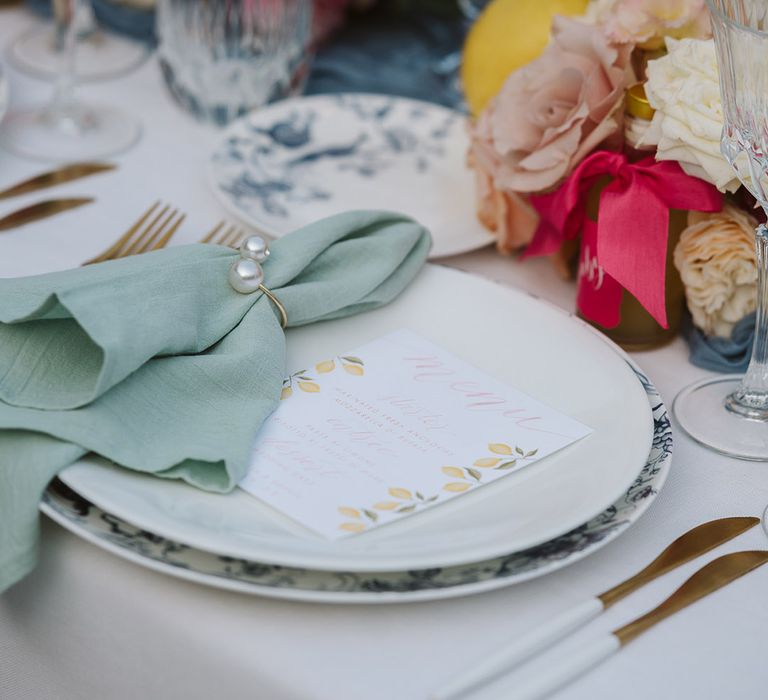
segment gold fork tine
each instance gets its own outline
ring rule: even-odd
[[[133,255],[159,249],[165,246],[186,217],[184,214],[179,214],[178,210],[174,209],[162,220],[157,228],[151,232],[146,231],[142,238],[134,242],[132,249],[125,252],[125,255]]]
[[[151,250],[157,250],[162,248],[166,246],[168,242],[175,233],[176,231],[186,218],[186,214],[181,214],[176,221],[160,239],[154,246]]]
[[[231,246],[233,242],[237,241],[238,237],[238,231],[236,226],[230,225],[224,229],[226,222],[221,221],[205,236],[199,242],[206,243],[225,246]]]
[[[218,245],[227,246],[229,245],[229,241],[230,235],[232,231],[232,226],[230,225],[215,238],[213,242]]]
[[[115,243],[102,253],[95,257],[84,262],[83,265],[87,265],[114,259],[126,243],[130,241],[161,203],[157,200],[126,232]]]
[[[175,210],[170,211],[170,205],[166,205],[131,243],[115,257],[122,257],[138,253],[146,248],[165,227],[170,219],[174,216]]]
[[[216,236],[219,232],[225,225],[225,221],[220,221],[209,233],[200,240],[200,243],[211,243]]]
[[[247,235],[247,231],[234,224],[227,226],[225,221],[221,221],[199,241],[202,243],[206,243],[232,247],[236,249]]]
[[[239,237],[238,229],[234,226],[230,226],[227,232],[224,244],[229,246],[234,247]]]
[[[238,228],[236,231],[234,240],[232,246],[238,248],[242,242],[245,237],[246,233],[243,229]]]

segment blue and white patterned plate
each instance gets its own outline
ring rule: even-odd
[[[454,597],[489,591],[541,576],[571,564],[598,550],[620,535],[646,511],[664,484],[671,464],[673,439],[666,407],[652,383],[632,361],[624,356],[645,390],[653,415],[653,441],[647,461],[626,493],[611,506],[582,526],[541,545],[485,561],[448,567],[398,572],[368,573],[333,572],[293,568],[222,556],[196,549],[141,529],[98,508],[57,480],[46,492],[40,509],[52,519],[82,538],[121,557],[163,573],[217,588],[270,597],[329,603],[395,603]]]
[[[350,209],[386,209],[404,213],[422,222],[433,234],[432,258],[464,253],[490,244],[494,240],[476,219],[473,176],[466,165],[467,138],[463,115],[438,105],[399,97],[357,94],[338,94],[291,99],[248,114],[226,129],[210,161],[210,181],[219,199],[234,214],[262,232],[277,237],[326,216]]]

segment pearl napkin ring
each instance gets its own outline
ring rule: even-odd
[[[279,312],[281,320],[281,326],[284,330],[288,323],[287,313],[283,305],[271,291],[263,285],[264,273],[261,265],[268,257],[270,253],[267,242],[261,236],[251,236],[242,243],[239,250],[240,258],[233,263],[229,270],[229,282],[235,291],[242,294],[250,294],[261,290],[275,306]]]

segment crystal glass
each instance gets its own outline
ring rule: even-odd
[[[176,100],[197,117],[222,125],[254,108],[298,92],[303,88],[308,72],[310,56],[309,46],[312,0],[158,0],[156,25],[159,42],[158,54],[165,81]]]
[[[95,105],[79,102],[74,95],[74,61],[78,16],[84,6],[82,0],[55,0],[60,4],[56,16],[61,28],[64,44],[53,98],[48,104],[13,109],[7,114],[0,129],[0,141],[5,148],[20,155],[42,160],[57,161],[88,160],[102,158],[121,152],[135,143],[141,132],[139,122],[130,115],[106,105]]]
[[[101,31],[96,21],[90,2],[84,2],[77,16],[76,34],[77,38],[74,59],[74,73],[78,82],[107,80],[128,73],[142,63],[149,54],[149,47],[144,43]],[[48,80],[55,80],[59,74],[65,43],[65,35],[61,21],[36,26],[24,32],[13,40],[8,49],[8,57],[18,69],[33,76]],[[66,10],[67,0],[52,0],[53,17]]]
[[[764,0],[707,0],[711,13],[719,70],[724,119],[721,150],[741,180],[768,214],[768,2]],[[694,439],[715,450],[739,458],[768,462],[768,229],[762,224],[756,231],[758,276],[756,328],[751,362],[745,376],[727,376],[704,380],[684,389],[675,400],[674,411],[679,423]]]

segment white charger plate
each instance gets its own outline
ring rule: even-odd
[[[58,482],[47,490],[40,508],[49,517],[78,536],[128,561],[171,576],[220,589],[273,598],[325,603],[368,604],[415,602],[475,594],[508,586],[548,574],[578,561],[600,549],[624,532],[645,512],[657,496],[667,477],[671,465],[673,438],[667,411],[656,389],[631,360],[617,350],[635,372],[653,412],[654,426],[652,445],[642,470],[622,497],[589,522],[555,539],[527,550],[480,562],[451,567],[380,573],[357,573],[296,569],[217,555],[169,540],[142,529],[100,509]]]
[[[239,489],[225,496],[207,493],[178,482],[159,479],[86,459],[66,469],[60,477],[68,486],[99,507],[143,529],[202,550],[253,561],[327,571],[398,571],[449,566],[488,559],[544,543],[585,523],[621,497],[646,463],[653,436],[653,422],[646,394],[624,356],[582,322],[526,294],[451,269],[428,265],[401,297],[387,307],[357,316],[288,331],[288,368],[297,367],[355,347],[398,328],[409,327],[504,381],[592,427],[595,431],[585,439],[529,467],[430,510],[334,543],[323,539]]]
[[[234,122],[223,134],[209,164],[210,183],[225,208],[263,233],[278,237],[321,218],[351,209],[388,209],[412,216],[433,232],[432,258],[454,255],[489,245],[494,239],[476,219],[473,175],[466,165],[467,139],[464,115],[438,105],[400,97],[359,94],[341,94],[294,98],[253,112]]]

